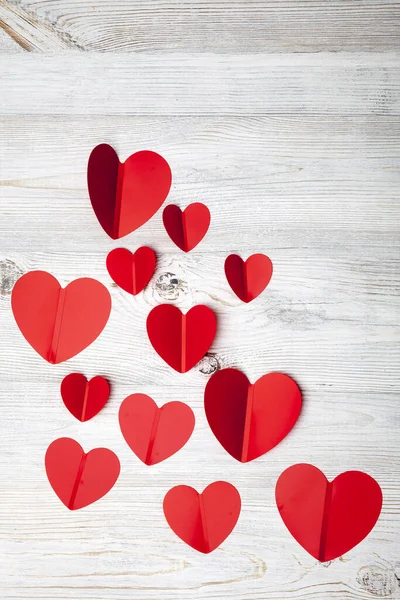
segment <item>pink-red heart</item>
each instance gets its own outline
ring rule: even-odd
[[[210,224],[211,217],[209,209],[203,203],[191,203],[183,212],[177,205],[170,205],[166,206],[163,212],[163,222],[166,230],[171,239],[179,248],[185,252],[191,251],[203,239],[207,232]]]
[[[74,356],[86,348],[100,335],[108,320],[111,309],[111,297],[106,287],[98,281],[90,278],[83,278],[72,281],[65,288],[61,288],[59,282],[49,273],[42,271],[33,271],[25,274],[16,283],[12,292],[12,308],[15,319],[24,337],[40,356],[52,364],[60,363]]]
[[[173,532],[187,544],[196,550],[203,553],[209,553],[216,549],[229,535],[235,526],[240,515],[241,505],[240,494],[234,486],[224,481],[218,481],[208,485],[200,495],[193,487],[182,485],[172,488],[165,496],[163,506],[166,519]]]
[[[286,469],[280,476],[276,485],[276,503],[281,516],[288,530],[301,546],[316,559],[322,562],[333,560],[349,551],[365,538],[374,526],[380,514],[382,503],[382,494],[379,484],[368,474],[357,471],[342,472],[330,483],[320,470],[309,464],[297,464]]]
[[[76,510],[84,507],[96,501],[105,495],[114,485],[118,478],[120,471],[120,465],[119,460],[115,453],[105,448],[96,448],[86,454],[78,442],[69,438],[59,438],[50,444],[46,452],[45,461],[46,473],[50,484],[56,494],[65,506],[71,510]]]
[[[294,380],[281,373],[271,373],[263,376],[252,385],[243,373],[235,369],[223,369],[215,373],[209,380],[205,389],[204,402],[207,420],[216,438],[228,453],[240,462],[249,462],[266,453],[279,443],[290,431],[296,422],[300,412],[302,401],[301,392]]]
[[[141,151],[131,155],[123,164],[119,161],[118,156],[113,148],[105,143],[94,148],[90,155],[88,163],[87,176],[89,194],[93,209],[101,226],[112,239],[118,239],[132,232],[144,224],[154,215],[164,202],[170,190],[172,178],[170,167],[165,159],[157,153],[150,151]]]
[[[150,397],[144,394],[134,394],[129,396],[122,402],[119,412],[119,420],[121,431],[128,445],[141,461],[148,465],[154,465],[168,458],[180,450],[189,439],[194,429],[195,421],[193,412],[189,406],[181,402],[175,401],[164,404],[160,409]]]
[[[88,381],[84,375],[79,373],[71,373],[65,377],[62,381],[60,390],[63,401],[66,407],[75,418],[82,422],[88,421],[100,412],[109,398],[110,388],[108,381],[101,376],[96,376]]]
[[[113,250],[108,254],[106,262],[107,269],[114,282],[125,291],[133,295],[137,295],[146,287],[154,273],[156,265],[156,256],[154,252],[151,248],[143,246],[139,248],[133,253],[127,249],[121,248],[117,248]]]
[[[188,371],[199,362],[210,348],[216,332],[216,317],[211,309],[203,305],[194,306],[185,315],[175,306],[168,304],[164,304],[151,309],[147,319],[147,331],[149,339],[154,349],[167,364],[180,373],[184,373]]]
[[[260,295],[267,286],[272,276],[273,268],[271,260],[266,256],[262,254],[256,254],[252,255],[245,261],[238,255],[232,254],[227,257],[225,261],[225,275],[230,286],[239,299],[246,303],[250,302]]]

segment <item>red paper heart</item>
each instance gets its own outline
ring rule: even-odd
[[[242,301],[247,303],[251,301],[261,294],[268,284],[272,276],[273,268],[271,260],[266,256],[262,254],[255,254],[251,256],[244,262],[240,256],[233,254],[226,258],[225,263],[225,274],[228,282],[233,291]]]
[[[227,452],[237,460],[241,462],[248,462],[257,458],[270,450],[280,442],[289,432],[296,422],[300,412],[302,402],[300,390],[294,380],[281,373],[271,373],[263,376],[252,385],[243,373],[235,369],[223,369],[215,373],[206,384],[204,399],[206,416],[211,429],[218,440]]]
[[[105,448],[96,448],[86,454],[80,445],[75,440],[68,438],[59,438],[50,444],[47,450],[45,458],[45,466],[48,479],[55,493],[67,508],[74,510],[82,508],[96,501],[105,495],[114,485],[118,478],[120,471],[120,465],[119,460],[115,453]]]
[[[144,394],[134,394],[129,396],[122,402],[119,412],[119,420],[121,431],[128,445],[141,461],[148,465],[154,465],[168,458],[180,450],[190,438],[194,428],[195,420],[193,412],[189,406],[181,402],[175,401],[164,404],[160,409],[150,397]]]
[[[166,519],[170,527],[179,538],[196,550],[203,553],[209,553],[216,549],[229,535],[235,526],[240,515],[241,503],[240,494],[234,486],[224,481],[218,481],[208,485],[200,495],[193,487],[182,485],[172,488],[165,496],[163,506]]]
[[[297,464],[286,469],[280,476],[276,485],[276,503],[281,516],[287,528],[300,545],[315,558],[322,562],[332,560],[349,551],[365,538],[374,526],[380,514],[382,503],[382,494],[379,484],[370,476],[360,471],[348,471],[337,476],[331,483],[320,470],[309,464]]]
[[[119,161],[118,156],[113,148],[105,143],[94,148],[90,155],[88,163],[87,176],[89,194],[93,209],[104,231],[113,239],[118,239],[132,232],[144,224],[154,215],[164,202],[170,190],[172,178],[170,167],[165,159],[157,153],[150,151],[141,151],[131,155],[123,164]]]
[[[127,249],[121,248],[117,248],[113,250],[108,254],[106,264],[109,273],[114,282],[125,291],[133,295],[137,295],[146,287],[154,273],[156,264],[156,256],[154,252],[151,248],[143,246],[137,249],[134,254]]]
[[[108,400],[110,389],[108,381],[104,378],[100,376],[96,376],[88,381],[84,375],[77,373],[71,373],[62,380],[60,392],[64,403],[71,414],[81,422],[87,421],[94,417],[104,406]]]
[[[178,206],[174,205],[168,205],[163,212],[163,222],[166,230],[171,239],[179,248],[185,252],[191,251],[203,239],[209,228],[211,217],[209,209],[203,203],[192,203],[182,212]]]
[[[106,287],[97,280],[86,278],[77,279],[68,284],[66,288],[62,288],[57,280],[49,273],[42,271],[33,271],[25,274],[16,283],[12,292],[12,308],[15,319],[23,335],[28,342],[44,359],[53,364],[60,363],[74,356],[86,348],[97,338],[104,328],[108,320],[111,309],[111,297]]]
[[[185,316],[175,305],[163,304],[152,309],[147,318],[147,331],[149,339],[154,349],[167,364],[180,373],[184,373],[188,371],[200,361],[209,349],[216,333],[216,317],[211,309],[203,305],[198,305],[190,309]]]

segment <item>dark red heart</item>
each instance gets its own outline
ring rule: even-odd
[[[60,390],[63,401],[66,407],[75,418],[82,422],[88,421],[100,412],[106,403],[109,397],[110,389],[108,381],[104,378],[100,376],[96,376],[88,381],[84,375],[77,373],[71,373],[65,377],[62,381]]]
[[[208,382],[205,389],[204,401],[206,416],[211,429],[218,440],[227,452],[237,460],[241,462],[248,462],[257,458],[270,450],[280,442],[289,432],[296,422],[300,412],[302,401],[300,390],[294,380],[281,373],[272,373],[265,375],[252,385],[243,373],[235,369],[223,369],[215,373]]]
[[[170,190],[172,178],[170,167],[165,159],[157,153],[150,151],[141,151],[131,155],[123,164],[119,161],[118,156],[113,148],[105,143],[94,148],[90,155],[88,163],[87,176],[89,194],[93,209],[103,230],[113,239],[118,239],[132,232],[144,224],[154,215],[164,202]]]
[[[380,514],[382,503],[382,494],[379,484],[368,474],[357,471],[348,471],[337,476],[331,483],[320,470],[309,464],[297,464],[286,469],[280,476],[276,485],[276,503],[281,516],[288,530],[301,546],[316,559],[322,562],[333,560],[349,551],[365,538],[374,526]]]
[[[163,506],[166,519],[173,532],[187,544],[196,550],[203,553],[209,553],[216,549],[229,535],[235,526],[240,515],[241,505],[240,494],[234,486],[224,481],[218,481],[208,485],[200,495],[193,487],[182,485],[172,488],[165,496]]]
[[[193,412],[189,406],[181,402],[175,401],[164,404],[160,409],[150,397],[144,394],[134,394],[129,396],[122,402],[119,412],[119,420],[121,431],[128,445],[141,461],[148,465],[154,465],[168,458],[180,450],[189,439],[194,429],[195,421]]]
[[[147,331],[150,342],[155,350],[167,364],[180,373],[184,373],[188,371],[199,362],[210,348],[216,332],[216,317],[211,309],[203,305],[198,305],[190,309],[185,316],[175,305],[163,304],[152,309],[147,318]]]
[[[268,284],[272,276],[273,268],[271,260],[266,256],[262,254],[255,254],[251,256],[244,262],[240,256],[233,254],[226,258],[225,263],[225,274],[228,282],[233,291],[242,301],[247,303],[251,301],[261,294]]]
[[[111,309],[111,297],[106,287],[97,280],[86,278],[77,279],[68,284],[66,288],[62,288],[57,280],[51,274],[41,271],[33,271],[25,274],[16,283],[12,292],[12,308],[15,319],[23,335],[28,342],[44,359],[53,364],[60,363],[74,356],[86,348],[97,338],[104,328],[108,320]]]
[[[163,212],[163,222],[166,230],[171,239],[179,248],[185,252],[191,251],[203,239],[209,228],[211,217],[209,209],[203,203],[192,203],[182,212],[178,206],[174,205],[167,205]]]
[[[45,458],[45,466],[48,479],[55,493],[67,508],[74,510],[82,508],[96,501],[105,495],[114,485],[118,478],[120,471],[120,465],[119,460],[115,453],[105,448],[96,448],[86,454],[80,445],[75,440],[68,438],[59,438],[50,444],[47,450]]]
[[[121,248],[117,248],[113,250],[108,254],[106,264],[110,276],[117,285],[127,292],[133,295],[137,295],[146,287],[154,273],[156,265],[156,256],[154,252],[151,248],[143,246],[137,249],[134,254],[127,249]]]

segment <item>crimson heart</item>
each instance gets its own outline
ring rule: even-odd
[[[133,295],[137,295],[146,287],[154,273],[156,262],[156,256],[154,252],[151,248],[143,246],[137,249],[134,254],[127,249],[121,248],[117,248],[113,250],[108,254],[106,264],[110,276],[117,285],[127,292]]]
[[[26,340],[44,359],[53,364],[60,363],[74,356],[86,348],[100,335],[108,320],[111,309],[111,297],[106,287],[97,280],[86,278],[77,279],[68,284],[66,288],[62,288],[57,280],[49,273],[42,271],[33,271],[25,274],[16,283],[12,292],[12,309],[17,324]]]
[[[271,260],[266,256],[262,254],[255,254],[251,256],[244,262],[240,256],[233,254],[226,258],[225,263],[225,274],[228,282],[233,291],[242,301],[247,303],[251,301],[261,294],[268,284],[272,276],[273,268]]]
[[[105,495],[114,485],[118,478],[120,471],[120,465],[119,460],[115,453],[105,448],[96,448],[86,454],[80,445],[75,440],[68,438],[59,438],[50,444],[46,452],[45,461],[46,473],[50,484],[56,494],[66,507],[72,510],[80,509],[96,501]]]
[[[150,342],[155,350],[167,364],[180,373],[184,373],[188,371],[200,361],[209,349],[216,333],[216,317],[211,309],[203,305],[198,305],[190,309],[185,316],[176,306],[164,304],[151,309],[147,319],[147,331]]]
[[[87,421],[94,417],[105,405],[109,397],[110,389],[108,381],[104,378],[100,376],[96,376],[88,381],[84,375],[77,373],[71,373],[62,380],[60,392],[64,403],[71,414],[81,422]]]
[[[203,553],[209,553],[216,549],[229,535],[235,526],[240,515],[241,505],[240,494],[234,486],[224,481],[218,481],[208,485],[200,495],[193,487],[182,485],[172,488],[165,496],[163,506],[166,519],[173,532],[187,544],[196,550]]]
[[[175,401],[164,404],[160,409],[150,397],[144,394],[134,394],[129,396],[122,402],[119,412],[119,420],[121,431],[128,445],[141,461],[148,465],[154,465],[168,458],[180,450],[189,439],[194,429],[195,421],[193,412],[189,406],[181,402]]]
[[[87,173],[88,190],[93,209],[102,228],[113,239],[118,239],[132,232],[144,224],[154,215],[164,202],[170,190],[172,178],[170,167],[165,159],[157,153],[150,151],[141,151],[131,155],[123,164],[119,161],[118,156],[113,148],[105,143],[94,147],[89,157]]]
[[[379,484],[368,474],[357,471],[342,472],[330,483],[320,470],[309,464],[297,464],[286,469],[280,476],[276,485],[276,503],[281,516],[288,530],[301,546],[316,559],[323,562],[332,560],[349,551],[365,538],[374,526],[380,514],[382,503],[382,494]]]
[[[209,228],[211,217],[209,209],[203,203],[192,203],[182,212],[178,206],[174,205],[168,205],[163,212],[163,222],[166,230],[171,239],[179,248],[185,252],[191,251],[203,239]]]
[[[235,369],[223,369],[215,373],[208,382],[205,389],[204,401],[206,416],[211,429],[220,443],[228,453],[240,462],[248,462],[257,458],[267,452],[279,443],[289,432],[296,422],[300,412],[302,401],[300,390],[294,380],[288,376],[281,373],[271,373],[263,376],[252,385],[243,373]]]

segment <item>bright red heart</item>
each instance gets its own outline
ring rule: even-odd
[[[89,194],[93,209],[103,230],[113,239],[118,239],[132,232],[144,224],[154,215],[164,202],[170,190],[172,178],[170,167],[165,159],[157,153],[150,151],[141,151],[131,155],[123,164],[119,161],[118,156],[113,148],[105,143],[94,148],[90,155],[88,163],[87,176]]]
[[[53,364],[60,363],[74,356],[86,348],[100,335],[108,320],[111,309],[111,297],[106,287],[97,280],[86,278],[77,279],[68,284],[66,288],[62,288],[57,280],[49,273],[42,271],[34,271],[24,274],[16,283],[12,292],[12,308],[15,319],[23,335],[28,342],[44,359]]]
[[[80,445],[75,440],[68,438],[59,438],[50,444],[46,452],[45,461],[46,473],[50,484],[56,494],[66,507],[72,510],[80,509],[96,501],[105,495],[114,485],[118,478],[120,471],[120,465],[119,460],[115,453],[105,448],[96,448],[86,454]]]
[[[66,407],[75,418],[82,422],[88,421],[96,415],[105,405],[109,397],[110,389],[108,381],[104,378],[100,376],[96,376],[88,381],[84,375],[77,373],[71,373],[65,377],[62,381],[60,390],[63,401]]]
[[[223,369],[215,373],[208,382],[205,389],[204,401],[206,416],[211,429],[220,443],[228,453],[240,462],[248,462],[257,458],[270,450],[280,442],[289,432],[296,422],[300,412],[302,401],[301,392],[294,380],[288,376],[281,373],[272,373],[265,375],[252,385],[243,373],[235,369]]]
[[[276,485],[276,503],[281,516],[290,533],[303,548],[315,558],[322,562],[333,560],[349,551],[365,538],[374,526],[380,514],[382,503],[382,494],[379,484],[368,474],[357,471],[348,471],[337,476],[331,483],[320,470],[309,464],[297,464],[286,469],[280,476]]]
[[[193,412],[189,406],[181,402],[175,401],[164,404],[160,409],[150,397],[144,394],[134,394],[129,396],[122,402],[119,412],[119,420],[121,431],[128,445],[141,461],[148,465],[154,465],[168,458],[180,450],[189,439],[194,429],[195,421]]]
[[[173,532],[187,544],[196,550],[203,553],[209,553],[216,549],[229,535],[235,526],[240,515],[241,505],[240,494],[234,486],[224,481],[218,481],[208,485],[200,495],[193,487],[182,485],[172,488],[165,496],[163,506],[166,519]]]
[[[171,239],[179,248],[185,252],[191,251],[203,239],[209,228],[211,217],[209,209],[203,203],[192,203],[182,212],[178,206],[174,205],[168,205],[163,212],[163,222],[166,230]]]
[[[163,304],[152,309],[147,318],[147,331],[150,342],[155,350],[167,364],[180,373],[186,373],[201,360],[209,349],[216,333],[216,317],[211,309],[203,305],[198,305],[190,309],[185,316],[175,305]]]
[[[225,275],[230,286],[236,295],[244,302],[248,303],[260,295],[267,286],[272,276],[273,268],[271,260],[266,256],[262,254],[255,254],[251,256],[244,262],[240,256],[233,254],[226,258],[225,263]]]
[[[117,248],[113,250],[108,254],[106,264],[110,276],[117,285],[127,292],[133,295],[137,295],[146,287],[154,273],[156,265],[156,256],[154,252],[151,248],[143,246],[137,249],[134,254],[127,249],[121,248]]]

